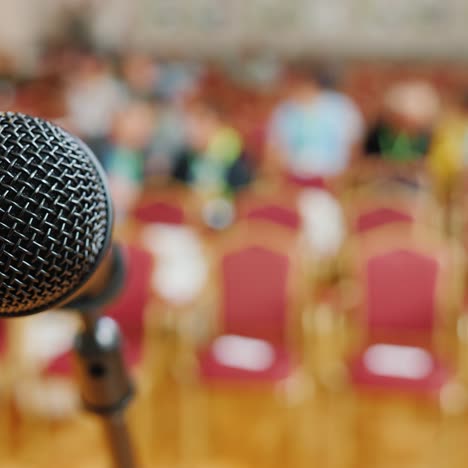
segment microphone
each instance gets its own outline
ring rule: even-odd
[[[28,315],[59,306],[78,296],[96,293],[105,284],[111,258],[112,208],[109,192],[103,171],[96,158],[85,144],[59,127],[38,118],[16,113],[7,112],[0,115],[0,230],[0,316],[8,317]]]
[[[117,292],[123,279],[123,268],[118,248],[111,246],[112,228],[112,204],[103,170],[93,153],[83,142],[59,127],[42,119],[18,113],[7,112],[0,115],[0,317],[15,317],[33,314],[52,308],[61,307],[76,308],[82,310],[83,328],[75,342],[77,376],[84,404],[91,411],[103,417],[115,465],[119,468],[133,468],[135,464],[133,452],[123,418],[123,411],[133,394],[133,387],[125,370],[120,350],[120,334],[116,323],[106,317],[99,317],[96,310]]]

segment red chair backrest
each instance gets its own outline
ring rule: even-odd
[[[320,177],[306,177],[302,178],[294,174],[290,173],[285,173],[284,176],[287,183],[297,187],[312,188],[327,190],[328,189],[327,184],[324,178]]]
[[[436,289],[439,272],[439,264],[437,260],[418,252],[402,249],[396,249],[368,259],[366,267],[367,292],[366,296],[366,317],[367,325],[370,330],[382,330],[396,332],[431,332],[434,326],[436,310]]]
[[[290,261],[288,256],[260,246],[253,245],[226,255],[222,259],[223,323],[223,333],[253,337],[280,344],[285,342],[287,331],[288,279],[290,268]]]
[[[362,213],[358,217],[356,223],[356,231],[361,233],[380,226],[393,223],[410,223],[414,222],[414,217],[410,214],[390,208],[383,207],[381,208],[377,208],[373,210]]]
[[[134,209],[132,214],[134,219],[143,223],[161,223],[177,225],[185,224],[185,214],[183,209],[181,206],[162,201],[155,201],[153,202],[149,202],[138,206]]]
[[[299,214],[295,209],[273,204],[266,204],[251,209],[245,214],[248,219],[268,221],[277,224],[296,230],[300,228],[301,220]]]

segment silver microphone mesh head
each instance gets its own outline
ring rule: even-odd
[[[38,118],[15,113],[5,113],[0,115],[0,316],[15,316],[32,314],[61,304],[84,284],[96,269],[109,246],[112,227],[112,209],[108,191],[101,167],[92,153],[81,141],[55,125]]]

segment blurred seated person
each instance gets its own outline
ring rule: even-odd
[[[170,101],[176,101],[180,98],[183,99],[187,94],[191,94],[197,90],[199,80],[202,75],[202,67],[198,64],[176,60],[167,62],[156,61],[152,56],[146,53],[134,51],[129,51],[122,57],[121,71],[122,77],[130,94],[141,97],[147,97],[151,98],[156,97]]]
[[[17,97],[17,93],[15,75],[15,65],[13,57],[5,53],[0,52],[0,111],[14,110],[15,101]]]
[[[326,76],[325,71],[313,70],[306,66],[298,66],[293,68],[286,83],[286,98],[274,111],[269,127],[267,147],[268,151],[265,169],[270,176],[275,176],[275,171],[285,174],[293,181],[333,178],[343,173],[348,166],[361,139],[363,128],[363,121],[360,111],[351,99],[343,94],[332,89],[333,80],[331,76]]]
[[[384,159],[392,161],[408,162],[418,160],[427,155],[431,140],[433,125],[439,111],[439,97],[431,85],[422,81],[410,81],[396,84],[388,90],[384,98],[383,111],[374,126],[370,128],[365,140],[364,150],[367,157]]]
[[[120,65],[120,71],[124,86],[129,94],[140,99],[151,99],[155,97],[156,93],[156,88],[158,77],[158,69],[156,64],[150,55],[141,52],[131,51],[127,51],[122,57]]]
[[[468,164],[468,90],[446,114],[441,117],[440,121],[435,130],[429,153],[428,163],[431,172],[437,182],[439,190],[443,193],[448,193],[464,170]]]
[[[174,102],[178,102],[185,99],[186,97],[195,95],[198,91],[201,78],[204,76],[204,66],[200,63],[183,60],[179,60],[175,57],[171,60],[157,63],[157,76],[156,91],[158,96]]]
[[[185,112],[182,105],[177,105],[173,102],[163,98],[157,98],[157,102],[155,106],[155,119],[153,132],[145,168],[147,179],[152,185],[162,185],[170,181],[178,156],[185,146]]]
[[[152,104],[144,100],[132,100],[115,116],[110,147],[105,157],[104,166],[108,175],[109,184],[115,207],[117,220],[122,220],[138,197],[143,186],[145,173],[144,169],[147,150],[151,140],[154,124],[154,108]]]
[[[209,102],[198,101],[192,104],[187,114],[186,137],[186,146],[179,152],[173,172],[173,176],[176,180],[184,182],[206,197],[210,198],[231,196],[250,183],[253,177],[253,170],[247,159],[244,149],[244,143],[239,133],[226,122],[223,114],[219,107]]]
[[[11,110],[14,105],[15,101],[16,93],[16,88],[14,83],[12,79],[8,77],[4,77],[0,75],[0,111],[4,111]]]
[[[70,78],[66,93],[66,102],[68,110],[67,128],[85,141],[101,161],[106,151],[107,141],[114,115],[125,103],[127,95],[125,91],[113,75],[109,64],[106,59],[95,54],[86,52],[79,58],[77,69]]]

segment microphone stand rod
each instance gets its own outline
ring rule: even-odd
[[[115,468],[137,468],[134,452],[124,414],[125,410],[132,398],[134,393],[133,386],[124,365],[121,349],[121,338],[119,328],[116,322],[110,318],[99,314],[97,310],[90,310],[85,312],[81,311],[82,329],[76,337],[74,349],[77,366],[77,374],[82,400],[86,409],[98,415],[101,419]]]

